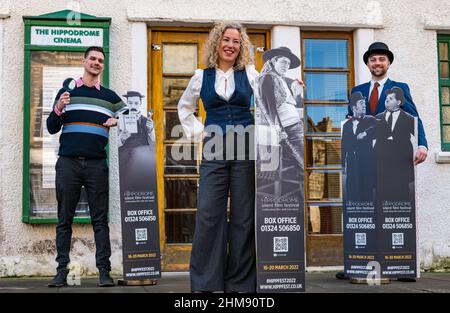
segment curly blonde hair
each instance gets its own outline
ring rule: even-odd
[[[223,22],[216,24],[210,32],[207,40],[204,47],[204,60],[207,68],[214,68],[218,67],[219,57],[218,50],[219,44],[223,37],[223,35],[227,29],[235,29],[239,31],[240,37],[240,51],[237,57],[234,65],[234,69],[239,70],[244,69],[246,65],[254,63],[253,62],[250,52],[251,47],[251,43],[249,38],[244,27],[240,23],[234,22]]]

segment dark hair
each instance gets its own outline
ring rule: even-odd
[[[393,87],[393,88],[386,91],[386,95],[393,94],[395,94],[395,98],[401,102],[400,106],[401,104],[402,106],[405,102],[404,93],[402,89],[398,87]]]
[[[91,46],[87,48],[84,54],[84,58],[88,58],[87,57],[89,53],[89,52],[93,51],[97,51],[102,53],[105,58],[105,53],[103,48],[98,46]]]

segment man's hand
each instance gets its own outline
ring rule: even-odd
[[[421,147],[419,147],[416,153],[414,161],[414,165],[417,165],[425,161],[426,160],[428,151],[425,149]]]
[[[154,124],[152,120],[151,119],[146,121],[146,126],[150,133],[153,129],[154,127]]]
[[[368,134],[366,132],[362,132],[361,134],[360,132],[357,136],[357,140],[361,140]]]
[[[64,107],[70,103],[70,93],[68,92],[64,92],[60,97],[56,105],[58,110],[59,110],[61,113],[64,108]]]
[[[110,127],[116,126],[117,124],[117,122],[118,120],[114,118],[109,118],[104,124],[103,122],[103,126]]]

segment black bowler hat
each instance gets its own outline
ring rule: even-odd
[[[356,92],[352,93],[349,99],[350,105],[351,106],[356,106],[356,103],[360,100],[364,100],[366,99],[362,94],[361,92]]]
[[[135,91],[127,91],[127,94],[126,95],[122,95],[127,98],[132,97],[137,97],[144,98],[144,95],[141,95],[139,92]]]
[[[393,53],[391,52],[386,44],[382,42],[374,42],[369,46],[368,50],[364,53],[363,58],[363,59],[366,65],[369,57],[373,54],[379,53],[387,55],[391,64],[393,63],[394,57]]]
[[[291,61],[289,69],[297,68],[300,64],[300,60],[297,56],[293,54],[289,48],[285,47],[281,47],[275,48],[267,51],[263,53],[262,57],[264,61],[265,62],[271,59],[276,56],[281,56],[286,57]]]

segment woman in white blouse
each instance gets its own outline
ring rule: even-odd
[[[243,129],[252,129],[254,124],[253,114],[250,110],[255,80],[258,74],[251,62],[250,51],[250,42],[244,28],[239,23],[220,23],[211,30],[206,46],[206,69],[197,69],[178,104],[179,119],[187,136],[195,140],[203,139],[203,158],[201,166],[195,231],[193,240],[190,266],[191,288],[192,292],[211,292],[215,291],[236,292],[255,292],[256,282],[254,224],[254,198],[255,194],[254,169],[254,161],[250,154],[249,140],[253,132],[242,132]],[[195,115],[197,98],[201,98],[206,112],[205,126]],[[227,211],[228,195],[230,195],[230,216],[227,222]],[[242,131],[235,131],[235,126]]]

